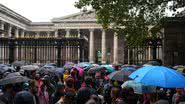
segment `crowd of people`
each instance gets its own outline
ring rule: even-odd
[[[80,75],[76,67],[72,67],[71,69],[65,69],[62,75],[53,75],[40,73],[35,70],[30,71],[32,72],[27,72],[21,73],[20,67],[16,67],[16,71],[23,76],[27,76],[31,79],[27,82],[16,83],[1,85],[0,104],[185,104],[185,91],[183,88],[179,89],[170,89],[158,88],[157,92],[153,93],[149,93],[139,94],[135,93],[134,89],[130,87],[124,88],[120,86],[124,83],[122,82],[113,80],[107,77],[108,73],[109,72],[103,73],[97,71],[93,74],[85,73],[84,71],[83,75]],[[115,68],[115,70],[120,70],[119,68]],[[5,75],[1,78],[6,77]]]

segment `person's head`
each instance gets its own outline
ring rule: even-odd
[[[75,94],[67,92],[64,96],[64,104],[73,104],[74,103],[75,95]]]
[[[18,92],[15,97],[14,100],[14,104],[34,104],[34,100],[32,94],[31,94],[27,91],[20,91],[22,92]]]
[[[30,84],[30,89],[31,93],[36,94],[38,92],[39,86],[38,82],[36,80],[32,80],[31,82],[30,80],[29,86]]]
[[[184,91],[184,89],[182,88],[176,88],[176,92],[179,93],[185,92]]]
[[[64,94],[65,90],[64,92],[65,86],[63,83],[59,82],[58,81],[56,88],[56,92],[60,94]]]
[[[86,75],[85,80],[86,85],[88,85],[92,83],[92,77],[91,76],[87,76]]]
[[[166,99],[166,95],[167,95],[165,91],[161,91],[158,93],[159,99]]]
[[[4,91],[7,92],[12,92],[13,90],[13,85],[11,84],[6,84],[8,85],[4,85]]]
[[[39,80],[40,78],[40,74],[37,73],[35,76],[35,80]]]
[[[113,87],[111,90],[111,98],[115,98],[120,97],[120,89],[116,87]]]
[[[73,77],[70,77],[66,79],[66,83],[67,87],[72,88],[74,85],[74,81]]]
[[[95,100],[91,99],[90,99],[84,104],[97,104]]]
[[[90,99],[92,99],[96,102],[99,102],[99,97],[98,96],[93,94],[93,95],[90,96]]]

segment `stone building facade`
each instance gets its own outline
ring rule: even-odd
[[[1,38],[36,38],[34,39],[41,38],[52,38],[56,39],[63,38],[69,39],[67,38],[81,38],[81,37],[85,38],[89,45],[88,46],[89,50],[88,51],[88,59],[85,61],[89,61],[91,63],[112,63],[116,64],[121,63],[123,64],[125,60],[124,49],[125,45],[124,39],[120,36],[117,35],[111,28],[106,30],[104,30],[100,24],[97,24],[97,20],[94,11],[81,12],[74,14],[62,17],[57,18],[53,18],[50,22],[33,22],[30,20],[17,13],[1,4],[0,5],[0,30],[3,31],[0,35]],[[1,52],[1,58],[5,57],[5,53],[1,47],[0,54]],[[18,53],[15,53],[15,60],[18,60]],[[25,52],[26,55],[29,52]],[[73,54],[72,52],[69,54]]]

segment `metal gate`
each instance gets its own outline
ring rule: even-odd
[[[24,60],[29,61],[33,63],[57,63],[58,66],[64,65],[66,61],[68,61],[76,63],[82,61],[83,61],[88,58],[86,54],[85,56],[85,53],[88,53],[86,49],[86,43],[85,39],[81,38],[58,38],[60,39],[52,38],[37,38],[39,39],[31,38],[0,38],[0,62],[3,63],[11,63],[17,60]]]

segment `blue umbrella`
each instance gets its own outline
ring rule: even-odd
[[[134,92],[138,94],[149,93],[156,92],[156,86],[145,85],[140,83],[135,82],[134,80],[132,80],[124,82],[121,86],[122,88],[126,88],[130,87],[134,89]]]
[[[82,62],[80,63],[79,63],[75,66],[79,67],[84,68],[91,66],[91,64],[87,62]]]
[[[136,71],[136,68],[132,66],[125,66],[120,69],[122,70],[133,72]]]
[[[65,69],[63,68],[57,68],[55,71],[56,75],[60,76],[64,74],[63,73],[65,72]]]
[[[71,70],[74,66],[75,64],[72,62],[66,62],[64,66],[64,69]]]
[[[181,74],[172,69],[162,66],[147,66],[143,67],[134,72],[130,75],[128,76],[133,79],[137,82],[147,85],[160,86],[158,87],[169,88],[185,88],[185,77]]]

